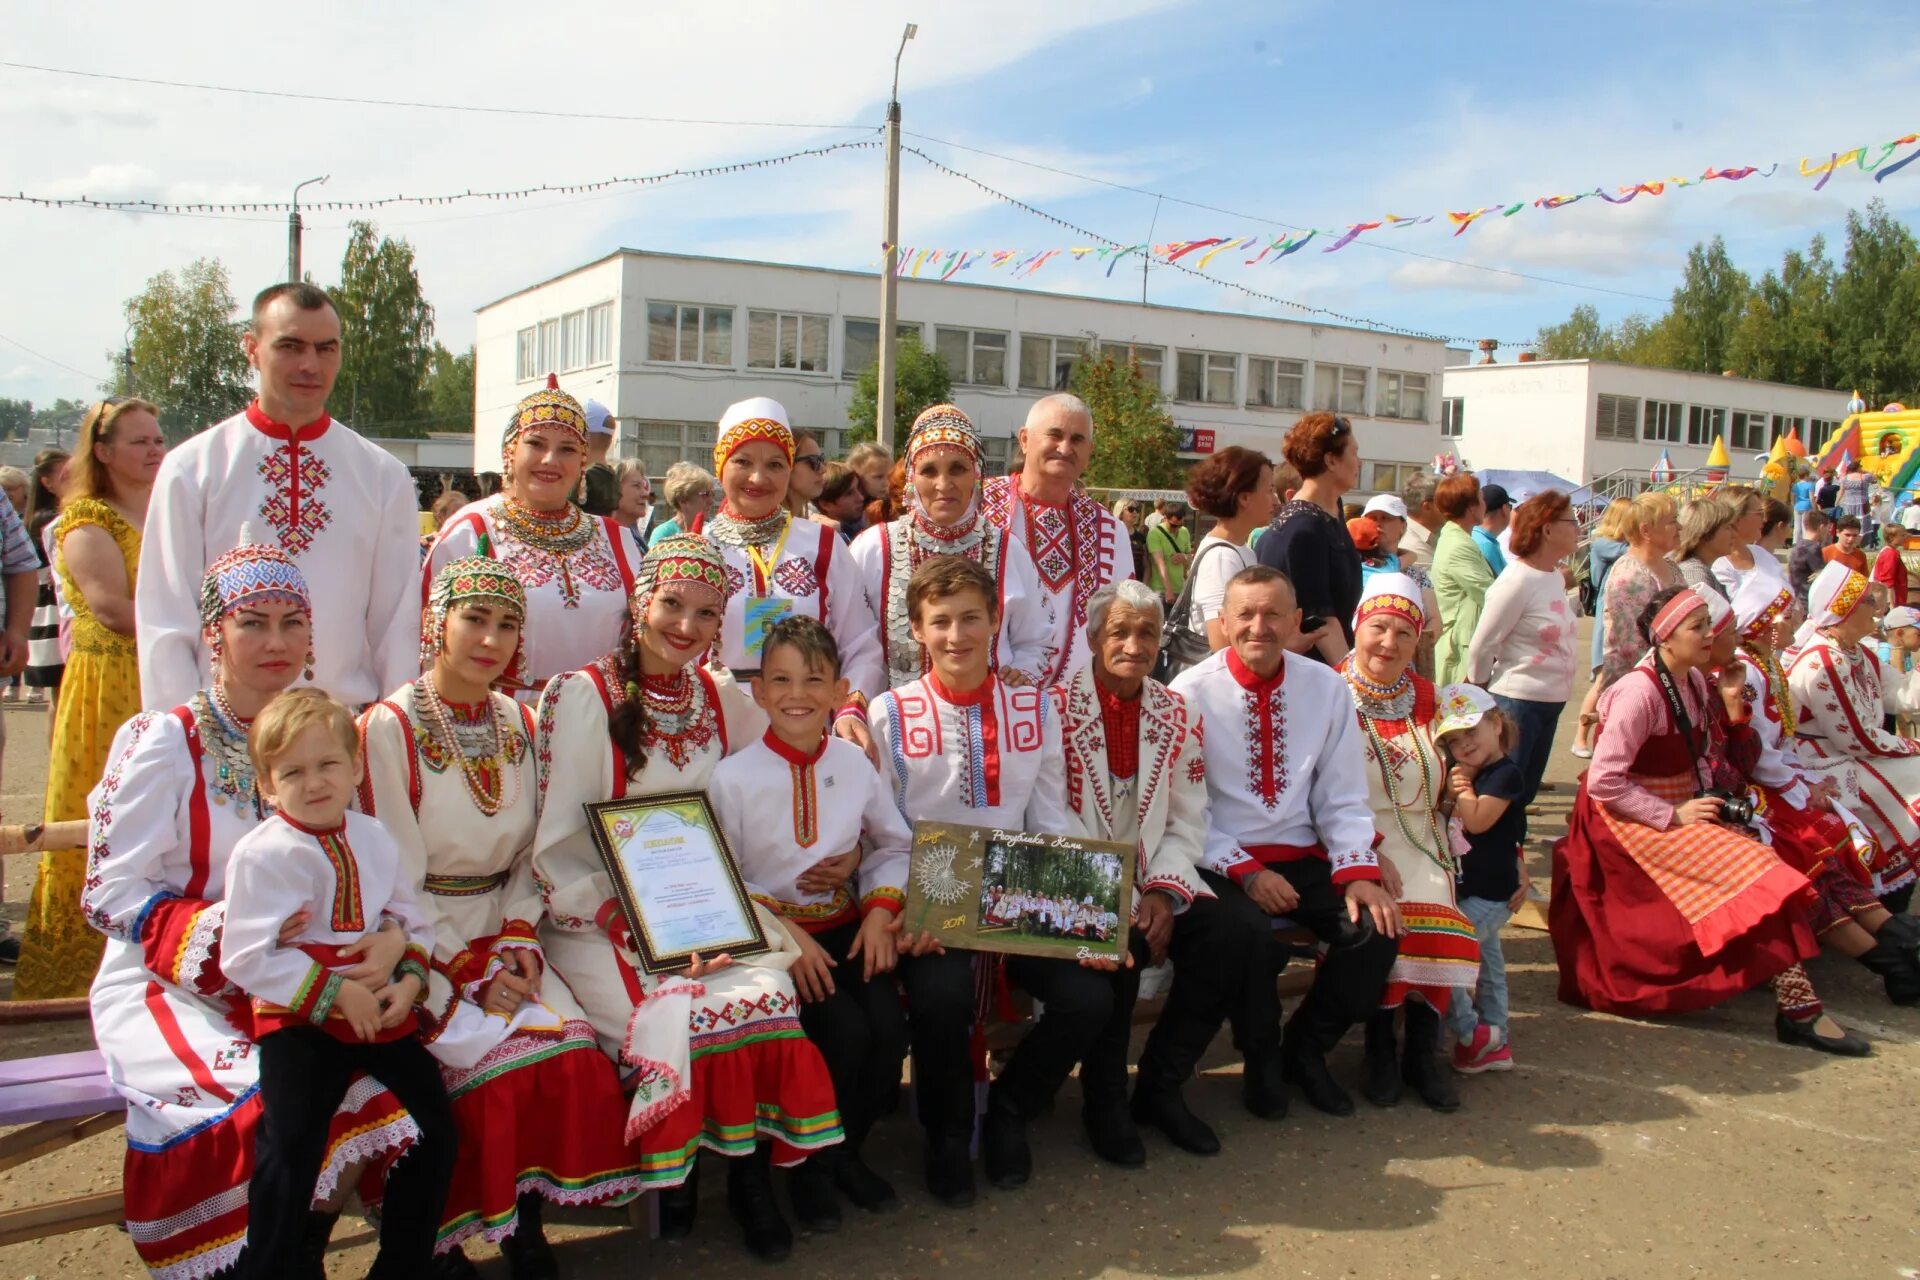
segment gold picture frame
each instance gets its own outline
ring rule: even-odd
[[[929,932],[946,947],[1051,958],[1124,960],[1128,945],[1136,851],[1131,844],[923,820],[915,825],[902,933]]]

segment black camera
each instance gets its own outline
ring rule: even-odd
[[[1755,815],[1755,805],[1749,794],[1720,788],[1713,788],[1700,793],[1701,796],[1717,797],[1723,801],[1718,821],[1735,826],[1751,826]]]

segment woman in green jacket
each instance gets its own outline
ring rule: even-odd
[[[1471,535],[1482,516],[1484,505],[1477,478],[1464,472],[1445,479],[1435,488],[1434,503],[1446,518],[1435,540],[1431,576],[1440,607],[1442,629],[1435,653],[1435,685],[1442,686],[1467,680],[1467,653],[1482,613],[1486,593],[1494,580],[1493,572]]]

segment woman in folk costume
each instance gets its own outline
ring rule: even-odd
[[[422,912],[434,926],[436,941],[424,1004],[427,1046],[439,1060],[461,1134],[461,1153],[437,1246],[444,1275],[476,1275],[459,1242],[477,1233],[499,1244],[518,1280],[558,1274],[540,1227],[543,1200],[576,1206],[630,1197],[641,1187],[638,1164],[621,1133],[625,1107],[617,1078],[564,982],[546,975],[534,924],[542,912],[529,861],[536,823],[537,787],[531,709],[489,687],[510,673],[518,656],[525,602],[521,581],[503,564],[482,556],[453,560],[437,574],[427,603],[422,650],[425,675],[368,708],[359,722],[366,768],[358,804],[393,836]],[[551,1123],[542,1106],[563,1106],[563,1123]]]
[[[879,627],[862,586],[861,576],[832,527],[793,517],[785,505],[794,459],[794,439],[784,407],[769,398],[757,397],[732,404],[720,420],[713,459],[724,497],[719,512],[696,522],[697,530],[719,547],[729,591],[715,656],[742,684],[758,673],[766,630],[785,616],[810,615],[827,627],[841,650],[843,673],[852,691],[848,704],[837,712],[833,732],[871,751],[871,737],[866,724],[866,703],[890,687],[880,654]]]
[[[867,605],[881,622],[880,639],[889,688],[913,682],[928,671],[927,653],[911,634],[906,599],[908,582],[919,564],[935,555],[961,555],[983,565],[993,576],[999,591],[1000,631],[996,637],[993,663],[1004,683],[1013,686],[1036,683],[1058,665],[1051,599],[1042,588],[1028,552],[1000,527],[982,518],[978,500],[982,466],[979,438],[971,421],[958,407],[942,404],[926,408],[916,419],[904,451],[909,485],[907,514],[861,533],[848,552],[861,572]]]
[[[502,492],[461,509],[439,532],[423,569],[422,598],[425,602],[437,574],[454,560],[471,556],[491,557],[509,569],[521,584],[528,604],[519,660],[525,675],[511,689],[531,703],[550,678],[590,663],[619,645],[641,549],[631,530],[610,517],[588,515],[572,501],[588,457],[586,412],[550,375],[547,388],[527,396],[519,404],[502,441]]]
[[[1455,890],[1458,865],[1442,806],[1448,767],[1436,743],[1436,693],[1433,684],[1410,669],[1425,622],[1420,585],[1404,574],[1377,574],[1370,579],[1355,615],[1355,648],[1343,667],[1365,744],[1369,800],[1377,833],[1375,849],[1387,889],[1399,903],[1405,927],[1378,1009],[1366,1022],[1366,1096],[1378,1106],[1397,1103],[1403,1080],[1436,1110],[1458,1108],[1459,1094],[1439,1059],[1441,1022],[1454,989],[1474,987],[1480,958],[1475,926],[1458,908]],[[1404,1057],[1396,1062],[1395,1013],[1403,1008],[1406,1025]]]
[[[658,543],[640,563],[630,631],[617,652],[551,682],[539,701],[537,744],[542,798],[532,869],[547,915],[539,930],[546,961],[579,1001],[605,1049],[636,1088],[625,1131],[638,1148],[644,1186],[661,1189],[661,1233],[683,1237],[692,1227],[696,1194],[692,1177],[701,1146],[728,1157],[728,1201],[753,1253],[776,1259],[790,1250],[791,1232],[773,1200],[768,1163],[789,1167],[842,1137],[827,1066],[800,1028],[793,985],[786,971],[800,951],[778,919],[756,906],[772,951],[735,964],[713,957],[677,974],[645,975],[607,871],[587,830],[583,803],[703,788],[720,758],[757,740],[768,723],[737,683],[695,664],[719,637],[731,590],[726,559],[705,538],[680,535]]]
[[[138,715],[118,733],[105,775],[92,795],[89,864],[82,905],[89,923],[107,935],[106,953],[91,994],[93,1029],[115,1087],[129,1100],[124,1188],[128,1232],[143,1263],[162,1280],[201,1280],[233,1266],[242,1251],[248,1224],[248,1193],[261,1114],[256,1055],[245,997],[229,984],[219,968],[227,861],[235,845],[267,815],[257,795],[246,735],[252,716],[312,664],[309,590],[294,562],[278,548],[244,543],[216,559],[206,573],[200,603],[204,642],[212,655],[213,683],[180,708]],[[417,1137],[417,1128],[389,1091],[363,1077],[351,1086],[335,1117],[315,1202],[338,1201],[358,1163],[398,1152]],[[368,937],[364,976],[391,972],[405,948],[405,934],[391,930]],[[313,1216],[312,1256],[316,1270],[337,1210]],[[360,1181],[362,1198],[379,1198],[378,1177]]]
[[[1885,855],[1842,799],[1839,780],[1832,777],[1810,782],[1794,748],[1797,716],[1788,680],[1775,651],[1777,642],[1790,630],[1794,611],[1791,588],[1767,574],[1751,574],[1741,581],[1733,602],[1740,639],[1739,686],[1723,680],[1721,690],[1730,722],[1751,729],[1752,744],[1742,760],[1745,775],[1763,798],[1754,824],[1783,860],[1807,876],[1818,898],[1812,907],[1813,926],[1822,946],[1855,958],[1882,978],[1889,998],[1896,1004],[1920,1003],[1920,919],[1891,915],[1876,897],[1876,865],[1887,860],[1889,873],[1878,878],[1894,884],[1912,883],[1914,871],[1899,855]]]
[[[1920,861],[1920,740],[1898,737],[1883,730],[1882,674],[1878,657],[1862,642],[1875,628],[1868,579],[1841,563],[1829,562],[1808,588],[1809,616],[1797,635],[1798,647],[1788,655],[1788,686],[1799,717],[1795,746],[1812,778],[1835,777],[1859,817],[1880,845],[1885,866],[1876,866],[1876,891],[1892,913],[1903,916],[1914,891],[1911,871],[1900,877],[1901,860]]]
[[[1645,657],[1606,690],[1599,705],[1603,731],[1572,811],[1568,835],[1555,845],[1550,924],[1560,974],[1559,997],[1567,1003],[1635,1017],[1708,1008],[1764,981],[1772,984],[1777,1006],[1775,1029],[1779,1040],[1848,1056],[1864,1056],[1871,1047],[1826,1016],[1800,962],[1818,947],[1808,920],[1808,880],[1746,831],[1718,823],[1723,799],[1705,793],[1725,764],[1717,708],[1704,671],[1712,662],[1714,630],[1706,600],[1691,587],[1669,587],[1643,608],[1638,625],[1649,647]]]

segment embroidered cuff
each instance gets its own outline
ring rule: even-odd
[[[1164,878],[1149,879],[1142,887],[1142,892],[1161,892],[1183,904],[1190,904],[1195,898],[1195,888],[1176,879]]]
[[[428,971],[426,965],[411,955],[400,962],[395,971],[395,981],[410,975],[417,979],[424,994],[428,981]]]
[[[163,894],[144,907],[136,932],[148,971],[171,984],[201,994],[216,994],[226,983],[218,968],[218,946],[224,918],[224,904]]]
[[[523,950],[541,954],[541,947],[537,937],[535,926],[523,920],[509,919],[504,921],[490,948],[496,954],[511,950]]]
[[[287,1010],[291,1016],[319,1025],[325,1022],[330,1013],[345,980],[340,974],[329,971],[316,963],[312,965]]]
[[[836,710],[834,717],[835,723],[841,719],[851,718],[859,720],[863,724],[867,723],[868,718],[866,706],[862,703],[850,702]]]
[[[1249,880],[1259,872],[1267,869],[1263,863],[1237,848],[1232,853],[1238,857],[1222,866],[1221,872],[1239,887],[1244,888]]]
[[[1339,886],[1358,881],[1380,882],[1381,878],[1377,857],[1371,847],[1365,850],[1329,853],[1329,860],[1332,869],[1331,883]]]
[[[497,956],[489,956],[484,964],[480,966],[475,976],[457,985],[460,997],[478,1005],[485,987],[499,974],[506,971],[506,966],[503,960]]]
[[[897,918],[904,913],[904,895],[901,890],[888,886],[882,886],[869,891],[862,899],[860,905],[860,914],[863,921],[873,910],[883,908],[890,911]]]

